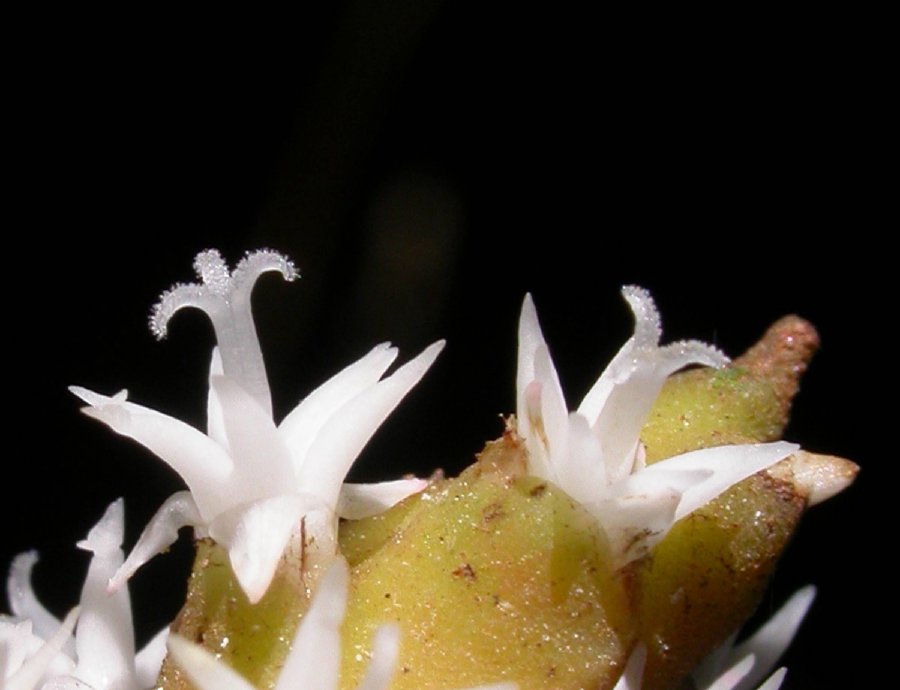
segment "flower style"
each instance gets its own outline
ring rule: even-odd
[[[39,682],[52,679],[53,690],[139,690],[153,685],[163,660],[168,629],[164,628],[136,656],[130,598],[126,588],[111,595],[106,592],[107,581],[123,562],[124,555],[120,547],[124,532],[124,510],[122,498],[110,505],[101,519],[78,546],[93,554],[81,596],[81,603],[61,623],[41,605],[35,596],[30,583],[31,572],[38,559],[36,552],[21,553],[13,562],[7,585],[12,612],[21,622],[0,621],[0,657],[13,661],[9,668],[0,668],[0,678],[6,677],[6,689],[25,690],[37,687]],[[73,640],[71,634],[77,617],[77,628]]]
[[[530,294],[525,297],[520,320],[517,383],[517,431],[526,443],[529,473],[557,484],[595,516],[608,536],[619,567],[643,555],[665,535],[674,522],[716,497],[730,486],[790,455],[799,447],[785,442],[717,447],[694,451],[645,467],[639,433],[667,376],[690,364],[723,367],[729,360],[714,347],[695,341],[680,341],[660,348],[661,327],[658,312],[647,290],[630,286],[621,290],[635,317],[635,331],[583,399],[576,412],[569,412]]]
[[[430,367],[445,343],[439,340],[385,379],[381,378],[397,356],[397,349],[382,343],[307,396],[276,428],[272,415],[269,388],[250,308],[250,292],[261,273],[277,270],[288,281],[298,277],[293,264],[281,255],[265,250],[248,254],[230,274],[217,250],[198,253],[194,266],[203,284],[177,285],[163,295],[151,317],[152,332],[163,338],[170,317],[184,306],[205,310],[214,325],[218,346],[213,352],[209,378],[208,435],[178,420],[127,401],[125,390],[110,398],[76,386],[70,389],[89,405],[82,411],[147,447],[179,473],[190,489],[172,495],[155,514],[125,563],[111,579],[110,588],[117,589],[145,562],[175,541],[179,527],[193,526],[200,537],[208,535],[227,548],[236,577],[251,602],[257,602],[266,590],[289,543],[302,554],[304,570],[313,574],[336,556],[337,517],[358,518],[375,514],[427,485],[423,480],[403,480],[372,485],[343,485],[350,466],[379,426]]]
[[[339,556],[329,567],[319,582],[309,608],[301,622],[274,690],[338,690],[341,655],[340,629],[346,608],[349,573],[346,562]],[[253,690],[253,686],[234,671],[201,647],[173,634],[168,641],[170,654],[192,683],[202,690]],[[371,658],[364,677],[355,690],[387,690],[394,674],[399,646],[399,628],[395,625],[383,625],[375,632]],[[503,682],[467,690],[517,690],[516,683]]]
[[[691,675],[693,687],[702,690],[778,690],[787,672],[786,668],[779,668],[761,684],[757,685],[783,654],[793,639],[815,596],[815,587],[807,586],[798,591],[753,635],[739,645],[734,645],[737,632],[723,645],[703,661]],[[639,646],[632,654],[621,677],[614,690],[640,690],[646,651],[643,646]]]

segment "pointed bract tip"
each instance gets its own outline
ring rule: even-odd
[[[816,505],[836,495],[851,485],[860,469],[854,462],[841,457],[817,454],[802,450],[798,450],[783,461],[768,470],[769,475],[792,484],[799,494],[806,498],[808,506]]]

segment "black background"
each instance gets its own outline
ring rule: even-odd
[[[852,490],[809,513],[773,581],[767,612],[808,581],[819,585],[819,598],[788,658],[790,688],[846,687],[877,659],[862,616],[879,603],[891,574],[883,569],[887,510],[876,487],[890,487],[884,456],[893,436],[875,392],[893,393],[891,258],[879,240],[886,186],[878,42],[863,17],[778,11],[586,13],[576,5],[511,12],[470,2],[346,2],[258,26],[243,16],[59,16],[10,24],[12,55],[5,70],[6,266],[4,273],[8,386],[0,564],[29,547],[43,554],[34,578],[42,598],[59,614],[76,602],[88,556],[73,549],[111,500],[125,495],[128,546],[164,498],[183,485],[147,452],[81,416],[65,386],[77,383],[108,394],[127,386],[131,399],[203,427],[211,327],[197,314],[178,315],[165,342],[155,343],[145,326],[149,310],[162,288],[192,278],[191,259],[198,250],[218,246],[232,262],[245,250],[267,245],[289,254],[304,272],[299,285],[266,277],[255,292],[257,322],[279,418],[316,385],[384,339],[399,344],[403,361],[439,337],[450,342],[433,369],[373,439],[350,475],[360,481],[431,469],[461,470],[513,409],[516,323],[523,293],[532,291],[570,403],[577,402],[630,332],[631,319],[617,291],[624,282],[644,285],[657,297],[667,340],[695,336],[738,355],[777,317],[794,311],[815,322],[825,343],[806,378],[786,437],[814,450],[852,457],[864,468]],[[169,556],[156,558],[131,581],[140,639],[172,618],[181,600],[191,549],[183,538]]]

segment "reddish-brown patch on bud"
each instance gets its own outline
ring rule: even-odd
[[[799,386],[799,380],[808,367],[810,361],[820,345],[820,338],[815,328],[811,323],[796,315],[788,315],[778,320],[769,327],[761,339],[733,363],[737,366],[743,368],[756,375],[767,380],[773,387],[773,392],[786,418],[792,399],[796,394]]]

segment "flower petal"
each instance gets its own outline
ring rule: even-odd
[[[757,690],[779,690],[786,675],[787,669],[783,667],[775,671]]]
[[[212,378],[224,375],[222,360],[218,347],[214,347],[212,353],[208,380],[209,384],[207,403],[207,435],[230,454],[230,450],[225,429],[225,422],[221,403],[212,383]]]
[[[536,379],[534,367],[536,350],[539,346],[546,344],[540,326],[532,297],[528,292],[523,300],[518,329],[518,354],[516,387],[517,391],[517,420],[519,427],[519,433],[524,437],[528,436],[527,420],[528,418],[524,396],[527,386]]]
[[[144,407],[120,399],[103,396],[83,388],[72,386],[69,390],[91,406],[81,410],[86,414],[104,423],[114,431],[135,440],[149,449],[178,473],[189,487],[202,515],[208,520],[221,509],[222,502],[228,499],[222,495],[222,488],[232,471],[233,463],[227,452],[203,433],[176,419]]]
[[[565,457],[565,435],[563,426],[567,411],[558,378],[543,335],[531,295],[525,294],[519,321],[516,390],[516,416],[518,433],[525,441],[529,454],[529,473],[559,483],[553,467],[551,453],[561,459]],[[558,414],[560,400],[562,400],[563,415]]]
[[[536,349],[534,362],[535,380],[529,386],[534,388],[526,393],[529,397],[534,396],[538,399],[528,404],[533,405],[539,401],[539,415],[534,417],[534,410],[529,410],[531,417],[531,438],[525,437],[530,456],[545,453],[548,475],[544,476],[537,471],[539,467],[535,466],[531,473],[559,484],[560,466],[569,462],[569,413],[558,376],[546,345],[542,344]]]
[[[409,496],[423,491],[430,484],[426,479],[411,478],[368,484],[362,484],[342,483],[336,512],[341,518],[354,520],[369,517],[380,514]]]
[[[76,647],[78,663],[74,676],[96,688],[117,688],[138,690],[134,684],[135,670],[134,664],[135,650],[130,596],[125,588],[112,595],[107,594],[107,583],[122,564],[124,557],[120,546],[124,531],[124,505],[121,498],[110,505],[101,519],[78,546],[93,553],[86,580],[81,595],[81,612],[76,633]]]
[[[629,562],[645,555],[653,544],[661,538],[671,527],[674,522],[674,514],[681,496],[679,492],[666,486],[660,486],[641,494],[628,494],[584,504],[587,509],[595,516],[606,534],[615,560],[613,567],[620,568]]]
[[[173,634],[168,639],[167,646],[173,660],[195,686],[201,690],[255,690],[254,686],[225,664],[201,647],[188,641],[177,634]]]
[[[594,514],[605,531],[617,561],[614,567],[619,567],[646,554],[653,545],[662,539],[675,522],[675,514],[684,491],[708,478],[713,473],[705,468],[685,469],[660,467],[655,466],[631,475],[610,486],[600,500],[584,505]]]
[[[373,637],[371,658],[367,666],[365,674],[356,690],[387,690],[395,671],[396,659],[399,651],[400,627],[394,624],[388,624],[378,627]]]
[[[338,684],[341,654],[341,643],[340,630],[346,606],[349,577],[349,568],[343,558],[337,558],[319,581],[309,609],[302,619],[274,690],[333,690]]]
[[[279,433],[290,452],[294,463],[295,473],[299,473],[307,457],[307,453],[322,428],[341,407],[368,388],[376,384],[397,357],[398,351],[387,342],[378,345],[361,359],[345,368],[308,395],[279,425]]]
[[[752,654],[744,657],[735,663],[723,673],[713,682],[704,689],[707,690],[734,690],[742,680],[746,679],[748,674],[754,666],[755,659]]]
[[[251,603],[256,603],[266,592],[282,555],[294,531],[298,529],[302,515],[313,507],[313,499],[298,495],[284,495],[239,506],[218,516],[211,524],[209,530],[211,538],[227,548],[232,567],[241,586]]]
[[[694,669],[691,673],[691,678],[695,687],[700,688],[705,688],[713,682],[720,674],[723,668],[733,661],[731,658],[732,649],[739,632],[735,631],[725,642],[720,645],[703,659]]]
[[[149,688],[154,684],[158,677],[166,652],[166,645],[169,635],[169,629],[167,625],[157,633],[137,654],[135,658],[136,676],[138,684],[141,688]]]
[[[228,376],[213,376],[210,382],[221,408],[223,422],[234,468],[227,492],[220,486],[219,491],[227,494],[228,506],[286,493],[296,484],[290,455],[279,435],[271,417],[238,382]]]
[[[401,367],[391,375],[365,391],[347,403],[334,415],[320,432],[309,452],[311,459],[302,466],[299,491],[317,496],[329,506],[336,507],[341,485],[353,462],[380,425],[430,367],[444,346],[444,341],[438,341],[427,348],[415,358]]]
[[[599,442],[591,431],[585,418],[577,413],[569,413],[567,421],[567,455],[565,461],[553,466],[557,477],[558,485],[579,503],[589,503],[596,500],[599,495],[606,491],[607,481],[604,464],[601,460],[601,451]]]
[[[675,522],[715,498],[731,486],[786,457],[798,447],[793,444],[779,442],[768,444],[722,446],[695,451],[658,462],[611,485],[599,500],[585,502],[585,506],[595,515],[608,536],[619,567],[643,555],[664,537]]]
[[[768,444],[729,445],[698,450],[659,462],[647,468],[646,472],[652,472],[656,468],[674,470],[711,470],[712,474],[704,481],[686,490],[675,514],[676,521],[715,498],[733,485],[781,460],[797,450],[800,446],[782,441]]]
[[[94,688],[72,676],[65,676],[61,677],[54,677],[47,681],[41,686],[41,690],[95,690]]]
[[[769,671],[783,654],[790,644],[815,597],[815,587],[807,586],[797,591],[753,636],[734,648],[731,657],[735,658],[744,655],[753,655],[756,659],[756,663],[745,681],[738,686],[739,690],[746,690],[756,685]]]
[[[205,525],[190,491],[181,491],[170,496],[157,511],[144,529],[137,542],[125,561],[115,572],[109,580],[107,588],[110,593],[117,591],[145,563],[156,555],[163,552],[178,539],[178,530],[186,526],[200,527]]]
[[[641,690],[642,679],[646,660],[646,647],[640,643],[632,652],[627,662],[624,670],[613,690]]]

